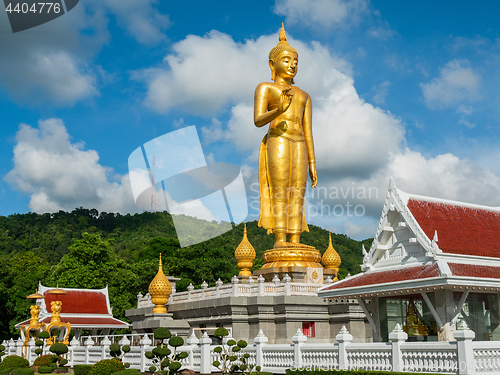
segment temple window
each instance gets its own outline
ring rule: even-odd
[[[481,341],[500,341],[500,325],[499,302],[498,295],[494,294],[486,294],[470,293],[464,303],[457,320],[457,325],[464,319],[469,328],[474,331],[476,335],[474,340]],[[453,296],[455,310],[457,309],[462,293],[454,293]]]

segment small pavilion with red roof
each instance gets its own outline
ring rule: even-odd
[[[364,256],[361,273],[319,289],[318,295],[326,299],[335,300],[357,299],[372,327],[374,341],[388,341],[388,335],[399,323],[409,335],[409,340],[420,341],[452,341],[454,332],[459,322],[464,321],[476,333],[475,340],[500,340],[500,208],[490,207],[408,194],[399,190],[391,179],[376,235],[369,251],[363,250]]]
[[[68,292],[65,294],[53,294],[47,293],[51,288],[39,284],[38,293],[46,297],[43,299],[38,299],[36,304],[40,306],[39,322],[48,325],[51,320],[51,302],[57,300],[62,302],[60,315],[62,323],[70,323],[76,338],[79,338],[82,330],[89,330],[93,335],[100,334],[109,334],[111,330],[127,328],[131,325],[113,317],[108,294],[108,288],[98,289],[90,289],[58,288]],[[26,320],[17,324],[15,328],[19,329],[23,325],[29,324],[30,320]]]

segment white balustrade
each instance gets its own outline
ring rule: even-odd
[[[500,374],[500,341],[472,342],[473,332],[464,326],[454,332],[457,342],[404,342],[405,336],[399,326],[390,334],[391,343],[352,343],[352,337],[344,326],[336,338],[339,343],[309,343],[299,329],[291,340],[294,344],[267,344],[268,340],[261,330],[253,343],[243,349],[243,353],[249,353],[248,363],[261,366],[262,371],[284,374],[286,369],[295,367],[314,369],[353,369],[401,371],[405,372],[463,374],[474,375],[479,373]],[[187,341],[186,345],[176,350],[188,352],[188,357],[181,361],[184,368],[189,368],[197,372],[206,373],[219,371],[212,364],[214,360],[220,360],[220,356],[214,352],[215,345],[211,345],[211,340],[205,333],[201,340],[192,335]],[[109,346],[95,345],[96,342],[111,343],[111,336],[98,340],[94,337],[87,337],[82,346],[78,340],[73,340],[66,355],[70,366],[81,364],[93,364],[102,359],[110,359]],[[140,340],[131,340],[131,335],[119,339],[123,343],[131,341],[131,351],[123,356],[123,361],[130,363],[131,368],[147,371],[153,362],[143,355],[153,349],[151,337],[143,333]],[[23,351],[32,363],[36,357],[33,344],[23,349],[22,342],[12,340],[1,343],[6,347],[4,355],[11,355]],[[48,351],[45,347],[44,354]]]

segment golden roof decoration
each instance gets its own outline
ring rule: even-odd
[[[68,292],[62,289],[58,288],[58,284],[56,284],[56,288],[55,289],[51,289],[46,292],[49,294],[55,294],[64,295]]]
[[[27,299],[44,299],[45,297],[45,296],[37,292],[39,291],[35,290],[35,293],[33,293],[27,296]]]
[[[254,248],[248,240],[247,235],[246,223],[244,223],[244,233],[243,238],[241,242],[235,251],[235,257],[238,263],[237,264],[240,269],[240,272],[238,276],[244,276],[248,277],[252,276],[250,269],[253,265],[253,262],[256,257],[256,252]]]
[[[322,258],[321,262],[325,268],[330,269],[334,269],[338,271],[339,267],[341,263],[341,259],[339,255],[335,250],[332,244],[331,232],[329,232],[329,245],[327,249],[323,255]]]
[[[163,271],[162,266],[161,254],[160,253],[159,266],[158,273],[152,281],[149,286],[149,293],[151,297],[152,302],[155,306],[152,313],[168,313],[165,305],[168,301],[170,295],[172,291],[172,287],[169,281],[165,275]]]

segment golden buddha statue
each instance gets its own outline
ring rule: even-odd
[[[304,199],[308,172],[314,189],[318,183],[312,131],[312,106],[310,96],[304,91],[293,85],[298,66],[298,52],[287,42],[284,27],[282,24],[278,43],[269,53],[269,65],[271,69],[273,82],[263,82],[257,86],[254,99],[254,123],[259,128],[269,124],[268,130],[261,144],[259,158],[260,211],[259,225],[275,236],[274,250],[285,249],[288,254],[276,251],[264,255],[265,266],[270,262],[274,262],[275,266],[291,266],[322,267],[319,263],[321,256],[314,247],[300,244],[300,234],[308,229],[304,212]],[[299,249],[310,253],[298,255]],[[277,264],[278,259],[283,262]]]

